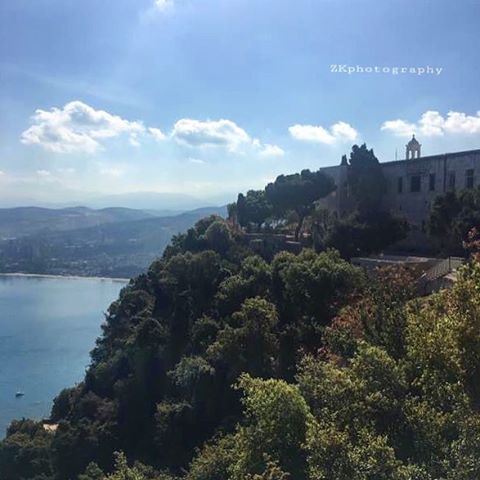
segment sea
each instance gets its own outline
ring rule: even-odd
[[[0,276],[0,438],[4,437],[7,427],[13,419],[29,418],[38,419],[48,417],[54,397],[64,388],[73,386],[82,380],[89,361],[89,353],[95,345],[95,340],[100,334],[105,312],[128,281],[108,279],[28,276]],[[16,396],[17,392],[22,392],[23,396]]]

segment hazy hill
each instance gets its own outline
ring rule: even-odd
[[[281,251],[271,259],[263,258],[247,247],[246,237],[220,220],[205,219],[186,235],[174,240],[161,259],[154,262],[145,274],[131,280],[107,311],[83,381],[58,393],[47,423],[24,419],[12,422],[0,447],[0,477],[4,480],[134,480],[414,480],[472,480],[480,478],[480,434],[478,373],[480,369],[480,266],[475,260],[458,272],[456,285],[427,298],[418,298],[413,276],[405,268],[380,270],[370,277],[332,250],[317,253],[307,248],[296,254]],[[159,221],[133,222],[151,228]]]
[[[70,211],[103,212],[102,220],[110,217],[116,219],[143,214],[147,217],[125,221],[107,221],[83,228],[50,230],[46,228],[29,235],[18,236],[18,238],[0,241],[0,271],[5,272],[43,273],[50,274],[122,277],[129,277],[140,273],[157,257],[161,254],[173,235],[185,231],[199,220],[209,214],[226,215],[226,207],[206,207],[177,215],[162,217],[155,217],[140,211],[112,208],[96,211],[85,209],[64,209]],[[44,225],[50,224],[45,218]]]
[[[160,253],[169,241],[172,235],[185,231],[201,218],[211,214],[225,216],[226,212],[225,207],[207,207],[172,216],[144,218],[139,220],[110,223],[106,223],[91,227],[40,235],[37,238],[70,245],[95,245],[102,248],[104,252],[130,250],[132,245],[136,245],[138,251]],[[162,240],[167,237],[165,241]]]
[[[195,209],[205,205],[212,206],[220,204],[224,204],[230,201],[230,197],[221,199],[223,201],[203,200],[191,195],[174,193],[142,192],[132,192],[120,194],[105,195],[84,200],[84,204],[92,208],[115,207],[127,207],[135,209],[147,210],[174,211],[178,213]]]
[[[65,231],[101,225],[111,223],[137,220],[155,217],[153,213],[139,210],[124,208],[107,208],[96,210],[84,207],[77,207],[58,209],[53,209],[37,207],[18,207],[16,208],[6,208],[0,209],[0,238],[14,238],[41,233],[45,233],[59,231]]]

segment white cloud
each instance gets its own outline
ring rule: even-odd
[[[148,128],[148,131],[153,138],[157,141],[162,141],[166,139],[166,135],[158,128]]]
[[[284,156],[285,153],[283,149],[276,145],[266,144],[265,143],[262,148],[260,155],[264,157],[279,157]]]
[[[129,138],[129,144],[134,147],[139,147],[141,144],[139,140],[138,135],[137,133],[132,133]]]
[[[444,130],[448,133],[478,134],[480,133],[480,111],[474,116],[466,115],[465,113],[450,111],[447,115],[444,124]]]
[[[106,176],[117,178],[123,176],[125,172],[125,169],[121,167],[101,167],[99,171],[100,174]]]
[[[325,143],[329,144],[334,143],[335,139],[327,130],[320,126],[304,125],[297,124],[289,127],[289,132],[295,139],[303,141],[309,141],[314,142]]]
[[[227,119],[201,121],[193,119],[182,119],[176,122],[170,135],[176,142],[193,148],[216,147],[222,147],[233,153],[245,153],[252,151],[261,156],[283,156],[285,152],[278,145],[264,144],[258,139],[253,138],[242,128],[232,121]]]
[[[108,139],[125,136],[132,147],[140,147],[144,139],[148,137],[158,142],[173,142],[193,148],[216,147],[226,148],[229,152],[238,154],[252,152],[261,156],[281,156],[285,153],[278,145],[264,144],[257,139],[253,139],[245,130],[232,121],[227,119],[201,121],[196,119],[184,118],[177,121],[168,136],[158,128],[145,126],[142,121],[130,121],[102,110],[98,110],[80,101],[73,101],[60,108],[53,108],[47,111],[38,109],[32,117],[33,125],[21,134],[21,142],[28,145],[38,145],[48,151],[63,154],[79,153],[94,154],[105,147]],[[349,134],[338,131],[339,136]]]
[[[21,138],[22,143],[40,145],[46,150],[58,153],[73,153],[78,152],[92,154],[100,149],[102,141],[109,138],[117,137],[123,134],[128,135],[132,144],[138,143],[138,135],[144,133],[145,128],[141,122],[127,120],[102,110],[96,110],[90,106],[80,101],[74,101],[67,104],[62,108],[53,108],[49,111],[38,109],[32,118],[34,124],[22,133]]]
[[[437,112],[433,111],[428,111],[421,115],[421,118],[419,122],[420,126],[420,130],[424,136],[439,136],[443,135],[443,131],[444,121],[443,117]],[[413,130],[412,134],[416,132]],[[416,128],[414,124],[415,130]]]
[[[438,111],[426,111],[421,116],[417,123],[410,123],[400,119],[391,121],[387,121],[382,124],[381,130],[388,131],[398,136],[405,137],[411,136],[415,132],[427,137],[451,135],[471,135],[480,134],[480,111],[474,115],[470,115],[460,112],[451,111],[447,113],[446,117],[441,115]]]
[[[206,162],[204,160],[196,158],[188,158],[188,162],[194,164],[205,164]]]
[[[173,0],[155,0],[154,3],[155,8],[159,10],[160,11],[164,11],[172,7],[174,3]]]
[[[50,171],[46,170],[37,170],[36,172],[38,176],[46,178],[47,177],[51,177],[52,175],[52,173]]]
[[[175,123],[171,135],[177,142],[193,147],[222,146],[232,151],[238,150],[242,145],[251,144],[252,140],[245,130],[241,128],[234,122],[230,120],[222,119],[215,121],[202,121],[191,119],[181,119]]]
[[[331,132],[335,138],[341,141],[352,141],[356,140],[358,136],[358,132],[349,124],[345,122],[340,121],[331,126]]]
[[[401,136],[410,137],[415,132],[416,128],[415,124],[408,123],[400,119],[396,119],[398,120],[393,120],[384,122],[381,127],[381,130],[390,132],[397,136]]]
[[[296,124],[288,128],[292,137],[298,140],[311,142],[322,143],[330,145],[340,142],[354,141],[358,136],[358,132],[349,124],[345,122],[339,121],[327,129],[321,126]]]

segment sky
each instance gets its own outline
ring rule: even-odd
[[[158,192],[190,195],[204,202],[223,202],[233,199],[238,192],[262,187],[278,175],[339,164],[342,155],[349,153],[353,144],[367,142],[381,162],[404,158],[406,143],[414,132],[425,155],[480,148],[480,59],[478,55],[480,0],[400,0],[215,0],[0,0],[0,205],[77,202],[97,196],[138,192]]]

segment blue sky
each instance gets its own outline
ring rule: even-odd
[[[403,157],[406,140],[415,131],[423,146],[423,155],[480,147],[480,61],[478,56],[480,1],[409,0],[381,2],[374,0],[91,0],[0,0],[0,203],[80,201],[93,195],[145,191],[185,193],[204,199],[226,200],[249,188],[259,188],[279,174],[337,164],[353,143],[368,142],[382,162]],[[344,66],[379,67],[383,72],[345,73]],[[408,68],[407,73],[392,74],[394,68]],[[419,74],[427,65],[439,71]],[[331,65],[343,65],[338,73],[331,72]]]

